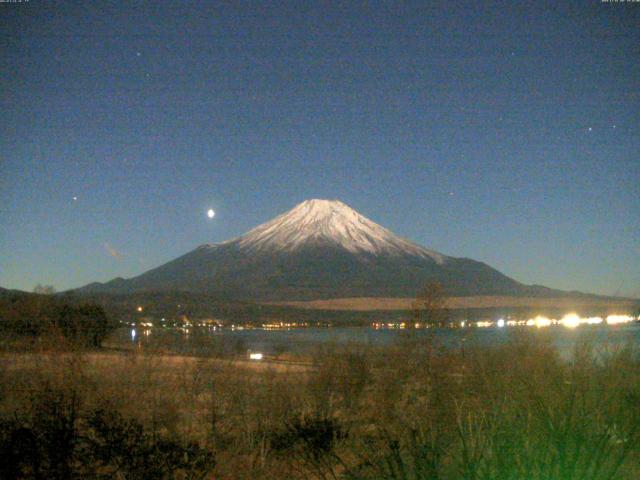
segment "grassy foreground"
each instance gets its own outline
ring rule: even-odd
[[[268,367],[248,368],[243,362],[130,353],[107,354],[85,351],[54,350],[1,354],[0,384],[0,478],[120,478],[124,479],[191,478],[242,479],[312,478],[333,479],[640,479],[640,356],[633,346],[608,350],[606,346],[581,342],[570,361],[561,360],[544,332],[515,332],[509,344],[490,348],[446,350],[429,338],[403,337],[396,345],[379,348],[325,346],[313,356],[313,366],[303,368]]]

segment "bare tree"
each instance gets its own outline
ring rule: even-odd
[[[447,299],[442,285],[438,282],[429,282],[418,293],[412,306],[413,318],[412,328],[416,323],[428,327],[445,327],[450,316],[447,309]]]
[[[44,286],[39,283],[34,287],[33,292],[38,294],[51,295],[56,293],[56,289],[53,286],[49,285],[44,285]]]

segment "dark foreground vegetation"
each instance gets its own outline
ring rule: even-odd
[[[632,346],[611,351],[604,345],[581,341],[570,361],[560,359],[545,332],[515,331],[508,344],[490,348],[441,349],[432,338],[405,336],[394,345],[381,348],[340,348],[327,346],[315,353],[313,366],[289,370],[275,363],[272,369],[254,369],[218,359],[72,350],[33,350],[29,353],[2,352],[0,392],[0,478],[88,478],[154,479],[159,478],[274,479],[278,478],[367,479],[640,479],[640,355]]]
[[[80,300],[41,294],[15,293],[10,292],[0,295],[0,340],[5,349],[8,344],[24,346],[34,346],[48,344],[77,348],[99,348],[104,338],[118,326],[116,322],[110,321],[101,305]]]

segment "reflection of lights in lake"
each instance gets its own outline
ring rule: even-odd
[[[538,316],[533,319],[526,320],[526,326],[546,327],[553,324],[554,325],[558,324],[572,329],[584,324],[591,325],[596,325],[601,324],[604,322],[603,318],[598,316],[588,317],[581,317],[575,313],[568,313],[559,320],[546,318],[548,317]],[[634,316],[622,315],[609,315],[606,319],[607,324],[612,325],[631,322],[635,320]],[[510,325],[513,323],[509,322],[507,323]]]
[[[586,324],[593,325],[602,323],[603,321],[601,317],[581,317],[574,313],[564,316],[558,323],[568,328],[575,328],[582,324]]]
[[[526,320],[524,319],[500,318],[495,321],[489,320],[474,321],[467,319],[458,321],[449,325],[454,326],[459,325],[462,329],[466,326],[485,328],[496,326],[500,328],[507,326],[511,327],[518,326],[527,326],[540,328],[558,325],[573,329],[581,325],[597,325],[605,323],[609,325],[616,325],[636,321],[640,321],[640,317],[636,317],[627,315],[609,315],[606,320],[599,316],[587,317],[582,317],[573,312],[565,314],[561,319],[551,318],[541,315]],[[376,329],[401,329],[406,327],[405,322],[391,322],[387,323],[379,322],[373,322],[372,327]],[[279,328],[290,325],[281,323],[279,324],[262,324],[264,330]],[[414,328],[429,328],[429,324],[416,323]],[[238,329],[238,326],[232,325],[232,330]]]
[[[249,356],[251,360],[262,360],[263,358],[263,354],[261,353],[249,353],[251,354]]]
[[[586,323],[589,324],[599,324],[603,322],[603,319],[600,317],[590,317],[586,318]]]
[[[634,317],[626,315],[609,315],[606,319],[607,324],[612,325],[623,323],[627,323],[633,321]]]
[[[137,330],[133,329],[131,331],[131,340],[134,341],[136,336],[136,331]]]
[[[546,317],[542,316],[536,316],[535,318],[527,320],[526,325],[529,326],[535,326],[539,328],[542,327],[546,327],[552,324],[552,320]]]
[[[559,322],[559,323],[568,328],[575,328],[581,324],[581,320],[579,316],[575,313],[571,313],[564,316]]]

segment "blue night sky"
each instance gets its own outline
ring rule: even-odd
[[[518,2],[176,2],[31,2],[0,4],[0,287],[31,290],[36,283],[51,284],[60,290],[119,276],[132,277],[203,244],[227,240],[309,198],[338,199],[402,236],[446,254],[484,261],[521,282],[600,293],[640,297],[640,3],[603,3],[599,0]],[[214,220],[206,217],[208,207],[217,211]]]

